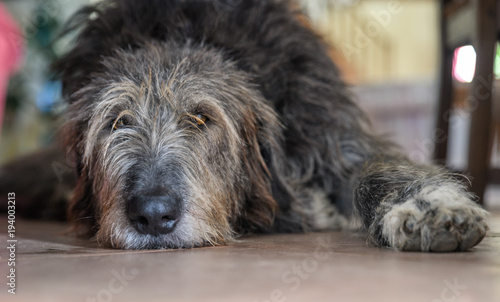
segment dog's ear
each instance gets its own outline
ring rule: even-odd
[[[84,172],[78,179],[76,187],[68,209],[67,217],[72,226],[72,231],[81,236],[86,236],[90,237],[94,235],[96,231],[95,202],[93,198],[91,183]]]
[[[268,229],[272,226],[277,208],[277,204],[272,194],[271,179],[271,175],[269,170],[261,153],[260,146],[263,142],[258,142],[264,138],[260,137],[257,123],[249,123],[244,123],[241,136],[244,140],[245,146],[242,153],[243,167],[249,180],[249,190],[245,192],[245,203],[242,210],[243,210],[241,219],[242,229],[247,230],[264,230]]]
[[[77,234],[83,236],[91,236],[95,234],[96,230],[95,201],[93,196],[92,183],[88,176],[88,172],[83,163],[83,145],[82,147],[83,136],[86,129],[87,119],[80,120],[75,118],[69,118],[61,129],[59,134],[66,148],[66,155],[75,168],[77,179],[76,185],[67,211],[68,220],[72,226],[71,230]]]
[[[243,124],[241,136],[246,146],[243,151],[243,163],[245,171],[248,176],[250,184],[250,189],[246,194],[245,204],[240,218],[239,225],[243,230],[258,231],[270,231],[274,226],[276,216],[281,216],[280,209],[286,209],[288,204],[292,201],[293,197],[284,179],[283,165],[281,160],[283,156],[279,141],[281,136],[281,127],[276,116],[271,109],[261,103],[259,108],[255,108],[246,114],[246,120]]]

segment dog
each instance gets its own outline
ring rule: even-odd
[[[66,121],[61,130],[64,146],[75,165],[76,185],[69,207],[69,220],[78,234],[88,234],[103,246],[124,249],[186,248],[227,244],[244,233],[299,232],[343,229],[356,217],[360,217],[369,243],[404,251],[441,252],[469,250],[482,240],[488,228],[485,222],[486,211],[476,204],[474,195],[468,192],[459,177],[438,166],[416,164],[401,154],[396,146],[373,134],[366,116],[355,104],[328,53],[328,46],[305,24],[304,17],[285,0],[230,1],[180,0],[109,0],[84,8],[72,18],[67,31],[79,30],[73,47],[53,65],[63,82],[63,94],[67,104]]]

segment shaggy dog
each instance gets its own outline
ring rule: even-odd
[[[124,249],[177,248],[225,244],[240,234],[250,232],[296,232],[340,229],[356,214],[361,218],[370,243],[407,251],[464,251],[479,243],[486,233],[485,214],[457,178],[438,167],[413,164],[390,144],[371,134],[366,117],[353,102],[322,40],[304,25],[301,14],[292,10],[287,2],[278,0],[231,1],[175,0],[112,0],[84,8],[72,19],[69,28],[79,30],[74,46],[54,66],[63,79],[63,92],[68,104],[63,134],[65,146],[75,163],[77,180],[69,211],[70,220],[78,231],[91,234],[101,245]]]

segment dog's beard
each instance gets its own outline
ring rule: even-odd
[[[183,212],[176,227],[172,232],[155,236],[153,235],[139,233],[130,222],[125,212],[125,208],[121,202],[115,202],[109,209],[107,213],[103,213],[99,222],[99,229],[95,237],[96,241],[101,245],[114,248],[127,249],[159,249],[182,248],[189,248],[203,246],[227,244],[233,237],[233,231],[227,227],[215,227],[218,225],[210,221],[200,213],[192,206],[187,206]]]

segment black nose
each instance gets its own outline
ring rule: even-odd
[[[178,197],[171,195],[165,195],[163,196],[137,196],[129,200],[128,205],[128,217],[139,233],[146,234],[150,234],[156,236],[160,234],[166,234],[172,231],[175,227],[180,217],[180,201]]]

